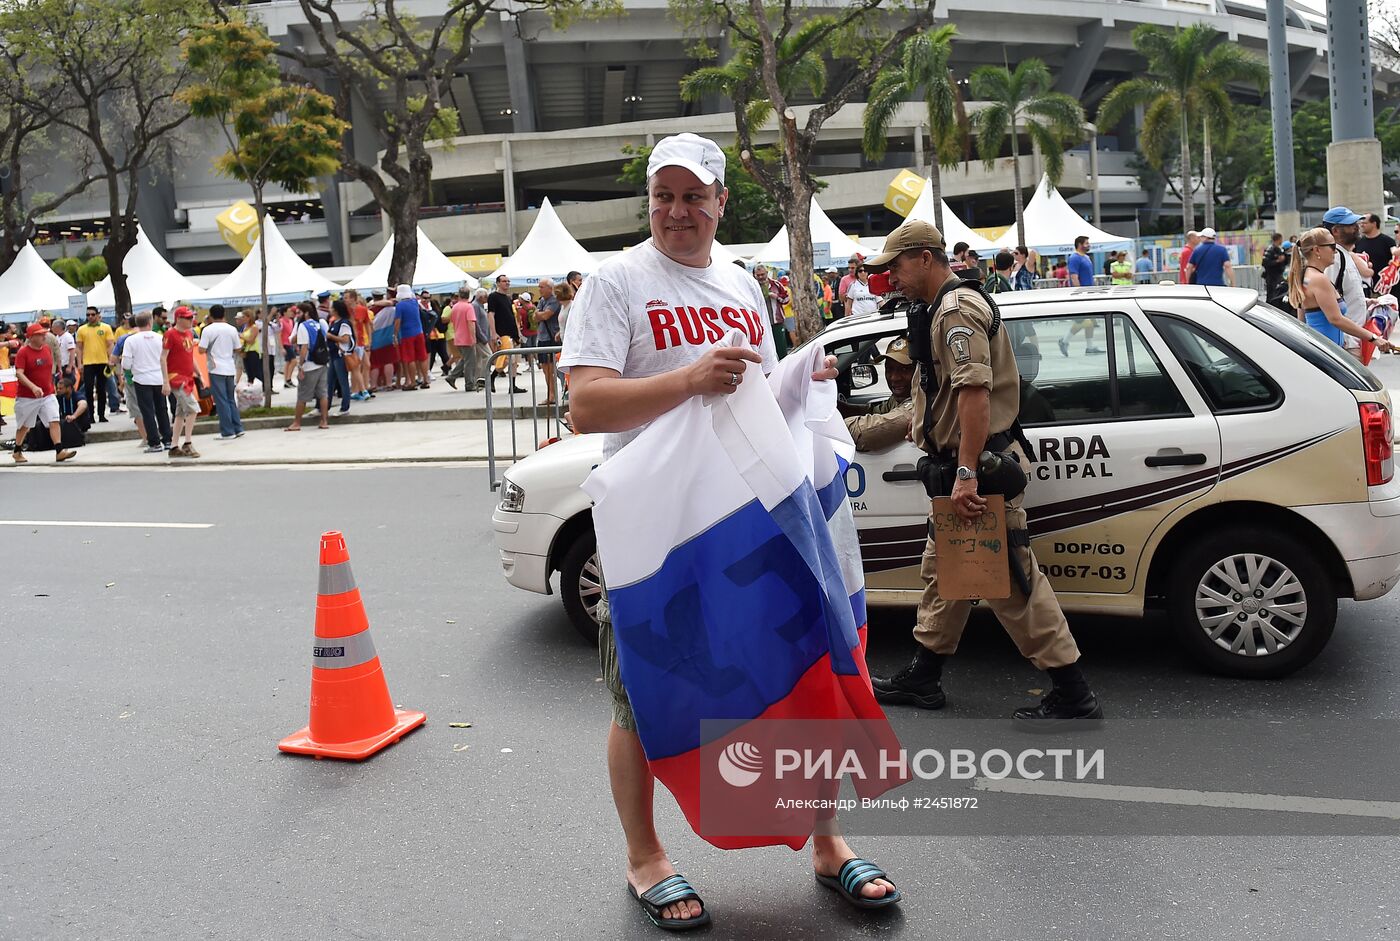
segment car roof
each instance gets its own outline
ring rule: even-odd
[[[1043,289],[1007,292],[996,295],[997,304],[1007,317],[1034,316],[1039,305],[1071,303],[1076,300],[1097,300],[1125,298],[1140,302],[1194,300],[1214,301],[1231,313],[1239,314],[1260,301],[1258,292],[1253,289],[1191,285],[1164,284],[1160,285],[1112,285]],[[830,329],[842,331],[881,321],[903,317],[905,311],[902,307],[896,310],[840,319],[833,322]]]

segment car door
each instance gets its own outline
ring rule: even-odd
[[[1218,482],[1222,446],[1216,420],[1165,342],[1139,308],[1127,298],[1075,299],[1071,303],[1019,305],[1008,322],[1022,377],[1022,423],[1035,450],[1026,504],[1037,560],[1060,595],[1071,606],[1094,607],[1094,598],[1124,596],[1145,584],[1144,548],[1161,520],[1181,506],[1200,499]]]

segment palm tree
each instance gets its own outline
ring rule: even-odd
[[[1214,223],[1214,176],[1211,154],[1212,135],[1226,141],[1233,130],[1233,112],[1226,85],[1234,81],[1252,81],[1262,89],[1269,82],[1266,64],[1234,43],[1222,42],[1225,35],[1206,24],[1196,23],[1184,29],[1167,30],[1151,25],[1137,26],[1132,35],[1134,46],[1148,61],[1147,76],[1122,83],[1107,96],[1099,108],[1098,125],[1101,134],[1119,124],[1137,105],[1145,108],[1140,134],[1140,148],[1150,164],[1160,171],[1165,166],[1173,141],[1179,146],[1184,232],[1196,226],[1190,145],[1192,128],[1202,128],[1206,226]]]
[[[980,155],[989,168],[997,158],[1006,137],[1010,137],[1013,162],[1014,202],[1018,244],[1025,244],[1023,212],[1023,190],[1020,170],[1018,128],[1022,128],[1042,154],[1047,178],[1052,186],[1057,185],[1063,173],[1065,143],[1082,139],[1084,119],[1082,107],[1075,99],[1063,93],[1051,91],[1052,82],[1050,71],[1041,59],[1030,58],[1022,61],[1013,69],[1006,67],[982,66],[971,72],[970,85],[974,98],[986,102],[986,106],[971,115],[971,124],[977,138]]]
[[[734,90],[745,83],[754,81],[762,70],[762,48],[758,43],[746,41],[736,35],[734,55],[724,65],[703,67],[684,76],[680,83],[681,98],[692,103],[707,95],[714,94],[732,98]],[[820,98],[826,86],[827,76],[826,65],[820,51],[815,47],[779,70],[778,81],[785,94],[804,87],[813,97]],[[830,27],[831,17],[816,17],[808,21],[779,43],[778,62],[785,62],[810,41],[810,37],[819,31]],[[743,119],[751,134],[755,133],[772,114],[772,103],[765,98],[756,98],[749,106]]]
[[[89,289],[108,274],[107,263],[101,255],[94,255],[91,247],[84,247],[77,257],[65,255],[52,261],[49,266],[72,287],[83,290]]]
[[[914,97],[922,98],[927,111],[930,143],[929,179],[936,226],[943,228],[940,167],[954,168],[967,158],[967,120],[961,96],[949,70],[952,40],[957,27],[949,23],[933,31],[918,34],[906,42],[898,59],[879,75],[872,86],[864,114],[863,150],[868,159],[877,160],[885,156],[888,128],[900,104]]]

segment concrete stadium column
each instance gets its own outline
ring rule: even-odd
[[[519,34],[519,20],[504,10],[501,14],[502,24],[502,40],[506,63],[508,84],[513,112],[513,128],[516,133],[528,133],[537,130],[532,86],[522,40]]]
[[[1327,150],[1329,204],[1344,205],[1358,212],[1379,212],[1384,204],[1381,146],[1375,135],[1372,84],[1366,0],[1329,0],[1327,7],[1328,64],[1331,105],[1332,141]]]
[[[1292,103],[1289,61],[1286,33],[1286,12],[1284,0],[1267,0],[1268,53],[1270,73],[1270,98],[1275,166],[1276,214],[1275,230],[1290,235],[1298,232],[1301,226],[1296,197],[1292,125]]]
[[[503,172],[504,202],[507,230],[507,254],[513,254],[518,246],[516,219],[516,193],[513,169],[513,162],[510,139],[506,136],[502,141],[501,168]]]

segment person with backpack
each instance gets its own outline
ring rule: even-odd
[[[1364,329],[1368,319],[1366,295],[1374,274],[1372,266],[1364,259],[1357,256],[1354,251],[1359,234],[1359,223],[1362,216],[1343,206],[1330,208],[1323,216],[1323,227],[1329,231],[1338,248],[1324,273],[1345,303],[1344,312],[1353,324]],[[1361,341],[1356,333],[1347,330],[1342,342],[1347,352],[1360,359],[1363,355]]]
[[[315,401],[319,410],[319,429],[328,429],[328,364],[331,356],[325,333],[314,305],[304,301],[299,305],[300,315],[294,336],[297,352],[294,362],[297,367],[297,398],[293,422],[283,431],[296,432],[301,430],[301,421],[307,405]]]
[[[1193,250],[1186,268],[1187,281],[1191,284],[1211,286],[1234,286],[1233,263],[1228,249],[1216,242],[1217,232],[1212,228],[1205,228],[1199,232],[1200,242]]]

